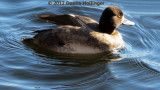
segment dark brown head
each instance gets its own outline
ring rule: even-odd
[[[122,24],[130,25],[134,25],[134,22],[128,21],[130,20],[125,19],[122,11],[119,7],[114,6],[110,6],[106,8],[103,12],[99,22],[99,26],[100,32],[111,34],[113,33],[116,28]]]

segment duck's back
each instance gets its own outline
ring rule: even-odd
[[[48,22],[58,25],[62,26],[63,25],[80,26],[78,27],[81,27],[90,28],[94,30],[98,30],[98,27],[99,23],[95,20],[91,18],[83,16],[71,14],[60,15],[52,14],[41,14],[39,15],[38,16],[38,17],[47,21]]]

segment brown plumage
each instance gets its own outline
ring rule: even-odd
[[[115,6],[109,6],[104,10],[100,19],[99,23],[96,21],[90,18],[82,16],[76,15],[62,15],[48,14],[44,14],[38,15],[38,17],[47,21],[55,24],[60,25],[60,27],[56,29],[53,29],[38,31],[38,34],[34,37],[33,42],[43,48],[45,48],[49,50],[61,53],[99,53],[107,51],[119,50],[123,48],[124,46],[124,42],[121,35],[116,29],[119,25],[121,25],[124,20],[123,11],[122,13],[121,9]],[[131,22],[129,23],[132,25],[135,23]]]

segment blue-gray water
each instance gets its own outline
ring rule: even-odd
[[[159,53],[160,47],[160,0],[96,0],[100,2],[105,2],[104,5],[98,6],[93,5],[93,6],[86,5],[82,6],[78,5],[73,6],[71,5],[58,5],[56,6],[52,5],[48,5],[48,0],[0,0],[0,90],[27,90],[31,89],[44,90],[52,89],[65,90],[65,89],[70,90],[113,90],[158,90],[160,87],[160,57]],[[90,17],[98,21],[101,14],[105,7],[109,5],[114,5],[120,7],[123,11],[126,17],[137,24],[134,26],[120,26],[118,29],[122,35],[126,43],[126,47],[122,51],[115,55],[108,54],[92,55],[65,55],[49,52],[41,49],[31,44],[26,44],[22,42],[22,38],[30,38],[34,36],[34,31],[39,30],[52,28],[56,28],[57,26],[49,23],[45,23],[44,21],[37,18],[36,15],[44,13],[67,14],[71,14],[71,13]],[[69,0],[74,1],[76,0]]]

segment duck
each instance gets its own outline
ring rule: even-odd
[[[135,25],[135,23],[125,18],[123,13],[121,9],[119,7],[115,6],[109,6],[104,9],[100,18],[99,22],[91,18],[74,14],[65,14],[61,15],[51,14],[41,14],[37,15],[37,17],[46,21],[47,22],[55,24],[59,26],[58,28],[43,30],[36,31],[37,34],[33,37],[33,43],[38,46],[45,49],[55,52],[60,53],[66,53],[73,54],[71,53],[78,54],[90,54],[95,53],[112,52],[116,50],[119,51],[124,48],[125,44],[121,34],[115,29],[119,27],[117,26],[124,25]]]

